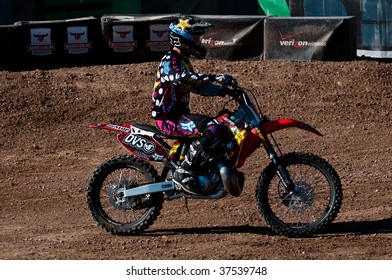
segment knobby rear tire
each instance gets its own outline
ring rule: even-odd
[[[142,184],[157,181],[159,177],[155,168],[147,162],[141,160],[129,155],[122,155],[111,158],[100,165],[93,174],[89,182],[87,194],[87,202],[88,208],[92,216],[100,227],[115,235],[138,235],[152,225],[160,213],[163,203],[163,193],[158,193],[138,196],[134,198],[127,199],[119,202],[118,197],[118,190],[136,187]]]
[[[338,174],[328,162],[318,156],[308,153],[299,153],[295,152],[284,155],[280,158],[280,162],[285,166],[296,186],[297,193],[297,197],[288,196],[276,173],[274,164],[270,163],[261,174],[258,181],[256,191],[256,196],[257,206],[260,213],[272,230],[278,234],[290,237],[300,237],[309,236],[317,232],[328,224],[335,220],[340,210],[343,197],[343,192],[341,183]]]

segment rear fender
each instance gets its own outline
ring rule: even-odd
[[[319,131],[308,124],[307,124],[303,122],[291,119],[278,119],[280,120],[276,120],[263,123],[262,126],[263,131],[267,134],[270,134],[280,130],[293,127],[296,128],[302,129],[313,133],[319,136],[323,136]]]
[[[102,129],[114,131],[119,132],[117,136],[117,141],[119,142],[129,151],[135,156],[143,160],[149,161],[166,162],[170,161],[170,159],[167,148],[164,147],[165,143],[163,140],[160,141],[154,137],[155,133],[153,131],[145,130],[130,124],[98,124],[96,125],[89,125],[90,128],[98,129]]]

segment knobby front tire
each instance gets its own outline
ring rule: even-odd
[[[280,162],[285,166],[296,187],[294,194],[288,194],[278,177],[276,173],[274,164],[270,163],[261,174],[258,181],[256,191],[256,196],[257,206],[260,213],[272,230],[278,234],[290,237],[298,237],[309,236],[315,233],[335,219],[341,208],[343,193],[342,186],[338,174],[328,162],[318,156],[308,153],[299,153],[295,152],[284,155],[280,158]]]

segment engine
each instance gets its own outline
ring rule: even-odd
[[[215,170],[211,168],[203,172],[197,176],[200,189],[206,194],[210,194],[214,193],[223,187],[222,181],[218,170],[216,168]]]
[[[244,173],[240,172],[234,170],[225,163],[217,163],[215,168],[209,168],[204,172],[198,175],[198,180],[200,189],[206,194],[212,194],[217,192],[223,188],[232,196],[239,196],[242,192],[244,184]]]

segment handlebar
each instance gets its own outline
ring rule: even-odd
[[[265,119],[256,100],[252,92],[244,88],[239,87],[237,83],[235,83],[229,89],[227,93],[227,95],[231,96],[241,107],[242,109],[245,113],[248,118],[249,125],[255,128],[259,128],[260,122],[261,124],[261,119]],[[249,95],[250,92],[255,101],[257,106],[254,104],[252,99]]]

